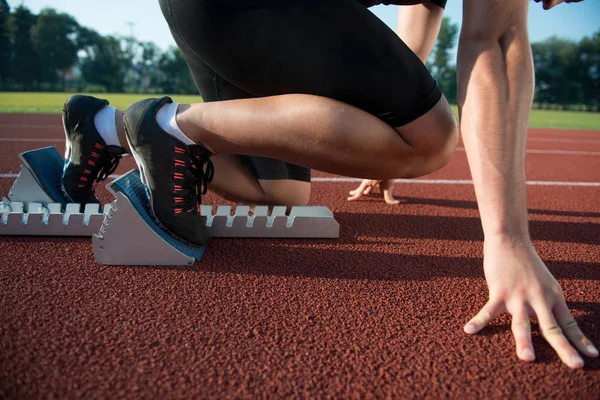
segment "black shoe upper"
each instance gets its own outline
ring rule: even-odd
[[[129,144],[138,164],[143,179],[150,196],[151,210],[158,221],[170,231],[182,239],[198,245],[205,245],[211,237],[206,227],[206,218],[200,215],[201,195],[206,193],[209,184],[213,177],[213,165],[209,158],[212,154],[201,145],[187,145],[161,129],[156,120],[156,114],[163,105],[173,102],[169,97],[158,99],[149,99],[136,103],[125,111],[125,129]]]
[[[78,95],[70,97],[65,103],[63,110],[63,122],[67,143],[67,151],[62,180],[62,190],[68,201],[83,204],[99,202],[94,193],[94,184],[105,179],[116,170],[124,150],[118,146],[108,146],[95,127],[94,120],[96,113],[109,104],[108,101],[89,96]]]

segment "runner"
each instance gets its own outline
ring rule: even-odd
[[[353,177],[386,179],[419,177],[447,165],[458,139],[456,122],[449,106],[427,69],[406,44],[364,6],[376,4],[351,0],[243,0],[232,3],[221,0],[160,0],[160,7],[206,103],[177,105],[168,98],[144,100],[131,106],[122,117],[100,100],[87,97],[73,97],[65,105],[65,122],[70,152],[63,182],[65,193],[73,200],[90,198],[91,181],[107,176],[123,152],[132,152],[141,171],[155,216],[166,228],[189,242],[204,244],[209,239],[196,205],[209,186],[226,197],[250,203],[306,204],[309,192],[310,168]],[[533,96],[533,65],[527,29],[527,0],[465,0],[457,63],[459,108],[462,133],[474,183],[484,231],[484,268],[490,292],[489,302],[464,328],[467,333],[476,333],[502,312],[510,312],[518,357],[529,362],[535,359],[528,316],[536,316],[545,337],[568,367],[581,368],[584,363],[577,351],[594,358],[599,353],[578,328],[567,307],[559,285],[535,251],[528,232],[524,156],[529,114]],[[428,1],[425,7],[442,7],[443,3]],[[546,9],[561,1],[543,1]]]

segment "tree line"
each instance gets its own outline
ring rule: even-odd
[[[6,0],[0,0],[0,91],[63,91],[185,93],[197,93],[183,56],[175,47],[163,51],[153,43],[139,41],[131,36],[104,36],[93,30],[79,24],[71,15],[48,8],[42,10],[36,15],[23,5],[10,10]]]
[[[80,25],[71,15],[48,8],[42,10],[36,15],[23,5],[10,10],[6,0],[0,0],[0,91],[77,91],[100,92],[197,93],[183,56],[175,46],[163,51],[153,43],[139,41],[131,36],[101,35],[92,29]],[[598,112],[600,105],[600,30],[594,35],[575,42],[554,37],[532,45],[536,77],[534,106],[539,108],[570,109]],[[450,102],[455,103],[457,88],[453,51],[459,30],[457,25],[444,18],[437,42],[427,65]]]
[[[543,109],[562,109],[599,112],[600,108],[600,30],[590,37],[586,37],[577,42],[552,37],[546,40],[531,44],[535,69],[535,94],[533,107]],[[456,68],[452,63],[452,51],[455,45],[459,29],[457,25],[444,18],[441,27],[437,42],[427,64],[428,68],[436,79],[441,89],[451,103],[456,104],[457,89]]]

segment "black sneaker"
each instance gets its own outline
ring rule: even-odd
[[[66,150],[61,187],[64,195],[69,202],[79,203],[83,206],[88,203],[99,203],[94,193],[95,183],[104,180],[115,171],[124,151],[120,146],[108,146],[95,127],[94,120],[95,114],[110,103],[105,100],[99,99],[89,96],[77,95],[71,97],[65,102],[63,110],[63,123],[66,139]]]
[[[213,177],[213,165],[209,159],[212,154],[203,145],[187,145],[161,129],[156,120],[156,114],[162,106],[173,101],[168,96],[160,99],[147,99],[134,104],[125,111],[124,120],[126,135],[131,151],[140,170],[140,176],[149,196],[151,210],[158,222],[178,237],[197,245],[205,245],[211,237],[206,227],[206,218],[200,215],[201,195],[206,193],[208,186]]]

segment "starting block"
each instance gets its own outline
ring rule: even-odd
[[[68,203],[61,190],[60,183],[64,162],[57,150],[53,146],[20,153],[19,157],[23,163],[20,171],[8,194],[9,199],[3,199],[0,203],[0,235],[57,236],[90,236],[98,231],[104,219],[104,215],[98,204],[87,204],[82,213],[79,204]]]
[[[187,243],[172,235],[158,224],[152,216],[145,188],[140,179],[138,170],[132,170],[108,184],[107,189],[117,198],[113,202],[98,232],[92,238],[95,259],[97,263],[107,265],[192,265],[196,261],[201,259],[205,246],[197,246]]]
[[[150,211],[150,206],[138,170],[131,170],[106,186],[116,198],[110,208],[98,233],[93,235],[93,245],[96,262],[108,265],[190,265],[201,258],[205,246],[198,247],[187,243],[173,236],[156,222]],[[206,225],[212,237],[295,238],[339,238],[339,225],[330,210],[325,207],[292,207],[289,217],[284,206],[275,206],[269,216],[267,206],[256,206],[253,215],[249,215],[249,206],[238,206],[232,216],[230,206],[219,206],[213,216],[211,205],[202,205],[201,214],[206,216]]]
[[[10,200],[4,198],[0,204],[0,235],[91,236],[96,263],[108,265],[190,265],[201,259],[205,246],[192,245],[174,236],[153,218],[146,192],[137,170],[131,170],[107,185],[107,189],[115,196],[115,200],[101,210],[99,204],[88,204],[82,213],[79,204],[71,204],[66,201],[60,188],[60,181],[64,161],[53,146],[26,152],[19,155],[23,163],[21,170],[9,193]],[[238,206],[233,214],[230,206],[218,206],[214,215],[212,205],[201,205],[201,214],[206,217],[206,225],[212,237],[293,238],[339,238],[339,225],[327,207],[293,207],[287,216],[285,206],[275,206],[269,215],[267,206],[256,206],[251,216],[249,206]]]

